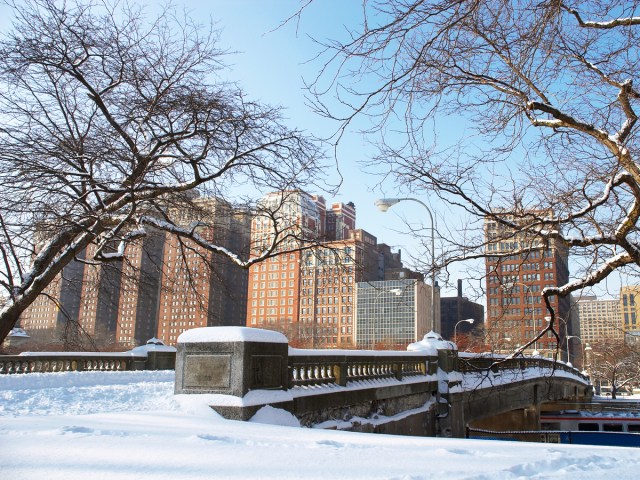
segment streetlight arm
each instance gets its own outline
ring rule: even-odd
[[[392,206],[402,201],[412,201],[418,203],[424,207],[428,213],[431,224],[431,253],[432,257],[431,274],[431,284],[432,289],[431,302],[432,311],[431,326],[432,331],[436,331],[436,324],[435,285],[436,274],[435,273],[435,222],[430,208],[425,203],[418,199],[409,197],[405,197],[403,198],[385,198],[377,200],[375,202],[376,207],[383,212],[386,212]]]

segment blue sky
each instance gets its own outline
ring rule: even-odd
[[[338,126],[316,114],[307,105],[303,80],[312,81],[322,64],[314,59],[320,48],[310,37],[320,40],[347,38],[347,25],[357,27],[362,16],[360,0],[314,0],[298,20],[281,25],[307,1],[289,0],[173,0],[176,7],[183,7],[195,18],[206,24],[211,19],[221,31],[220,48],[231,52],[226,59],[229,69],[224,71],[225,79],[237,82],[251,99],[283,107],[289,124],[318,135],[329,135]],[[349,131],[342,139],[337,150],[338,164],[327,170],[327,182],[334,185],[341,174],[342,183],[337,195],[325,195],[326,200],[353,201],[357,209],[357,224],[377,237],[379,241],[401,249],[406,266],[411,266],[410,257],[427,255],[416,238],[407,233],[406,221],[416,228],[429,226],[428,217],[422,206],[412,202],[404,202],[383,214],[374,207],[376,198],[408,196],[389,181],[380,183],[382,177],[365,174],[357,163],[374,156],[373,148],[356,131]],[[430,206],[438,224],[453,231],[464,224],[465,218],[432,198],[419,198]],[[441,142],[452,131],[458,137],[464,124],[460,118],[439,119],[438,137]],[[463,279],[466,287],[469,275],[464,264],[450,270],[452,287],[445,287],[443,295],[454,295],[456,279]],[[7,15],[1,15],[0,28],[6,31]],[[610,293],[617,294],[617,282],[615,286]],[[6,12],[7,6],[2,6],[0,13]],[[436,242],[436,252],[441,250]],[[144,2],[153,9],[152,3]]]
[[[322,63],[313,60],[319,50],[318,44],[311,40],[310,36],[320,40],[347,38],[347,26],[357,27],[362,17],[360,0],[314,0],[299,19],[278,28],[282,22],[298,10],[301,2],[270,0],[213,0],[205,1],[185,0],[184,5],[205,18],[210,15],[222,30],[221,46],[239,52],[228,58],[232,67],[228,78],[238,81],[251,97],[286,108],[286,114],[291,124],[321,135],[332,132],[336,125],[312,112],[306,104],[303,78],[310,82],[317,74]],[[328,196],[326,200],[352,201],[356,204],[358,226],[377,236],[379,242],[387,243],[402,250],[405,264],[410,263],[410,256],[427,255],[417,239],[407,233],[406,221],[416,227],[429,226],[428,218],[422,206],[412,202],[405,202],[394,207],[384,214],[375,209],[374,202],[379,197],[406,197],[390,182],[380,183],[380,176],[368,175],[359,168],[358,161],[373,157],[374,151],[357,132],[351,131],[341,140],[338,151],[338,167],[344,179],[337,197]],[[437,223],[451,230],[464,226],[465,218],[442,203],[430,198],[419,198],[431,207]],[[449,134],[458,138],[464,135],[464,118],[438,118],[438,142],[447,142]],[[459,265],[450,269],[452,286],[445,286],[442,294],[446,296],[454,295],[456,279],[463,279],[465,288],[478,273],[468,274],[466,265]],[[615,273],[593,291],[602,298],[617,296],[621,280],[620,273]],[[436,252],[441,250],[436,242]],[[474,269],[483,266],[476,263]]]
[[[282,22],[296,12],[300,4],[296,1],[219,0],[209,1],[186,0],[183,5],[204,22],[210,16],[221,30],[221,47],[236,52],[226,59],[230,67],[227,78],[238,82],[250,97],[270,104],[283,106],[289,123],[318,135],[332,134],[337,125],[312,112],[305,100],[304,80],[311,81],[317,73],[321,63],[313,60],[320,48],[310,37],[320,40],[344,38],[347,32],[345,25],[357,25],[362,15],[359,1],[330,0],[314,1],[297,21],[292,21],[281,27]],[[373,150],[357,132],[351,131],[341,140],[338,151],[338,167],[343,180],[337,196],[326,195],[327,200],[352,201],[356,204],[358,226],[375,235],[380,241],[402,250],[405,264],[409,263],[409,255],[421,255],[420,243],[410,235],[403,233],[407,230],[405,220],[416,226],[429,226],[427,214],[420,205],[406,201],[383,214],[376,209],[374,202],[377,198],[404,196],[391,184],[379,185],[380,178],[363,172],[357,163],[373,155]],[[436,218],[442,206],[420,199],[431,206]],[[334,170],[327,170],[329,182],[335,182],[338,176]],[[465,277],[465,272],[460,269],[451,281]],[[442,295],[454,295],[456,290],[448,289]]]
[[[230,52],[226,59],[229,68],[222,73],[223,79],[238,82],[250,99],[281,107],[289,124],[319,136],[328,136],[336,130],[337,124],[315,114],[307,104],[305,96],[304,80],[310,81],[317,75],[320,63],[313,60],[320,48],[312,38],[320,40],[347,38],[347,23],[353,27],[359,25],[362,14],[360,0],[314,0],[297,20],[282,25],[285,20],[295,13],[307,1],[289,0],[174,0],[173,5],[178,9],[184,8],[192,17],[207,25],[210,19],[221,32],[219,48]],[[353,201],[357,209],[357,225],[376,236],[378,240],[402,250],[405,266],[411,267],[410,257],[427,255],[419,241],[411,235],[406,234],[408,221],[414,228],[429,227],[428,216],[421,205],[406,201],[383,214],[376,209],[373,202],[378,198],[404,196],[391,184],[380,185],[380,177],[366,174],[359,167],[358,162],[373,156],[373,148],[357,133],[351,130],[342,138],[337,151],[338,162],[327,170],[327,184],[334,185],[342,179],[337,195],[325,194],[321,191],[311,192],[323,194],[328,201]],[[0,28],[4,33],[10,29],[10,8],[0,4]],[[443,206],[433,204],[426,198],[420,200],[430,205],[436,217],[440,217]],[[151,18],[158,5],[151,2],[130,1],[146,5]],[[463,271],[451,277],[454,284],[457,278],[466,278]],[[442,295],[454,295],[456,289],[452,289]]]

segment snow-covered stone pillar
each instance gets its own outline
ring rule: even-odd
[[[288,382],[288,342],[285,336],[278,332],[244,327],[207,327],[188,330],[179,336],[177,345],[175,394],[223,394],[242,397],[252,390],[277,389],[286,390]]]
[[[437,354],[438,360],[438,390],[437,394],[438,410],[438,435],[447,436],[464,437],[464,423],[462,405],[454,401],[450,394],[459,392],[462,378],[458,368],[458,354],[456,345],[452,342],[444,340],[438,333],[431,331],[424,336],[423,340],[410,344],[406,349],[410,351],[424,351],[431,355]]]

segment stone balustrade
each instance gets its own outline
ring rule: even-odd
[[[146,357],[90,357],[90,358],[78,356],[58,356],[54,357],[49,354],[43,354],[43,355],[23,357],[19,356],[4,356],[0,357],[0,374],[15,374],[38,373],[60,372],[67,371],[116,371],[140,369],[136,367],[136,363],[146,363]]]
[[[503,371],[525,370],[531,368],[547,369],[553,371],[561,371],[569,373],[589,383],[589,377],[572,366],[543,357],[530,357],[526,356],[514,357],[496,356],[479,354],[459,353],[458,364],[459,370],[463,373],[471,373],[490,370],[495,373]]]
[[[353,351],[344,353],[340,355],[326,355],[317,351],[307,351],[291,349],[288,356],[289,379],[289,387],[333,385],[346,386],[351,382],[382,379],[394,379],[401,380],[409,376],[424,375],[435,373],[437,366],[437,358],[421,356],[402,354],[390,355],[386,352],[382,352],[378,355],[369,352]]]
[[[175,352],[169,351],[143,351],[134,353],[128,352],[111,353],[107,352],[31,352],[20,355],[0,356],[0,374],[18,374],[61,372],[70,371],[112,371],[173,369],[175,364]]]

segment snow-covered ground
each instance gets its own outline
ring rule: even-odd
[[[169,479],[173,480],[210,479],[435,479],[449,480],[462,479],[629,479],[636,478],[640,469],[640,451],[631,448],[549,445],[490,441],[374,435],[294,427],[296,420],[285,412],[265,407],[253,422],[247,423],[224,420],[206,406],[206,397],[173,395],[174,372],[61,373],[0,376],[0,480]]]

